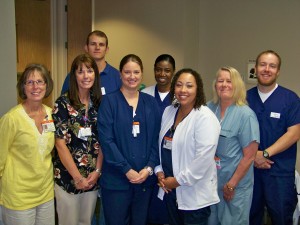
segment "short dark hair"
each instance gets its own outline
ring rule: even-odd
[[[70,87],[68,92],[71,105],[76,109],[79,109],[82,105],[79,98],[79,93],[77,81],[76,76],[76,70],[84,64],[87,68],[91,68],[93,69],[95,74],[95,78],[93,86],[91,88],[90,92],[92,93],[91,97],[91,101],[93,102],[94,107],[98,107],[100,103],[101,99],[100,79],[98,67],[94,59],[88,54],[79,54],[73,61],[71,66],[69,86]]]
[[[136,63],[140,66],[142,73],[143,71],[143,65],[142,61],[137,55],[133,54],[129,54],[125,56],[124,56],[120,62],[119,68],[120,72],[121,72],[125,64],[131,61]]]
[[[184,73],[188,73],[192,75],[195,79],[197,87],[197,90],[195,103],[193,107],[195,109],[199,108],[203,105],[206,105],[206,98],[204,93],[203,82],[201,77],[199,73],[192,69],[188,68],[184,68],[180,70],[179,70],[174,76],[172,80],[170,92],[171,101],[174,103],[175,97],[175,86],[180,75]],[[177,107],[180,105],[176,104],[173,106]]]
[[[170,63],[173,67],[174,72],[176,68],[175,65],[175,60],[171,55],[167,54],[161,54],[163,55],[159,55],[156,59],[154,65],[155,68],[156,66],[159,62],[166,61]]]
[[[258,65],[258,62],[261,56],[265,54],[271,54],[275,55],[278,59],[278,70],[280,70],[281,66],[281,58],[278,53],[272,50],[266,50],[262,52],[256,57],[256,62],[255,67],[259,66]]]
[[[86,41],[86,45],[89,45],[89,39],[92,35],[96,35],[96,36],[105,38],[106,40],[106,46],[108,46],[108,38],[106,34],[102,31],[98,30],[93,30],[95,31],[90,32],[87,37]]]
[[[25,84],[28,78],[34,71],[38,71],[41,75],[46,84],[46,92],[44,98],[47,98],[51,93],[53,89],[53,81],[48,70],[44,65],[40,64],[32,63],[33,64],[28,64],[25,69],[18,81],[17,84],[17,89],[19,97],[24,100],[27,99],[24,89]]]

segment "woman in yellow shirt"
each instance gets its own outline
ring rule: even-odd
[[[51,108],[42,104],[42,100],[51,94],[53,87],[53,82],[47,69],[43,66],[39,64],[30,64],[26,68],[19,80],[17,84],[17,88],[19,96],[24,102],[14,107],[1,118],[0,123],[0,141],[1,145],[0,150],[0,202],[2,210],[3,221],[5,225],[11,224],[18,225],[36,224],[51,225],[55,225],[54,206],[54,192],[53,169],[51,157],[51,152],[54,146],[54,125],[52,121]]]

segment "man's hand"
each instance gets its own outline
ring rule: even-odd
[[[266,159],[263,155],[263,151],[257,151],[256,157],[254,162],[254,166],[259,169],[270,169],[272,165],[274,162],[269,159]]]

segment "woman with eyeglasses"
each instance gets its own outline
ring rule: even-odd
[[[101,97],[101,93],[98,68],[94,59],[89,54],[81,54],[74,59],[71,66],[69,90],[57,99],[52,114],[56,128],[55,137],[55,146],[58,154],[55,154],[54,160],[55,178],[55,193],[57,204],[57,209],[59,224],[66,225],[91,224],[92,217],[95,209],[97,198],[98,188],[97,181],[101,174],[102,160],[103,159],[98,140],[97,123],[97,112]]]
[[[42,104],[43,99],[49,96],[53,88],[53,82],[47,69],[43,66],[39,64],[29,64],[18,81],[17,86],[18,95],[23,101],[8,112],[0,119],[0,141],[1,145],[0,150],[0,202],[2,210],[3,221],[5,225],[30,225],[34,224],[55,225],[54,202],[54,188],[52,158],[51,153],[54,146],[54,133],[55,129],[52,121],[51,108]]]

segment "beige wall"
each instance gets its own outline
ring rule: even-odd
[[[14,1],[8,0],[4,0],[0,2],[0,50],[1,48],[0,55],[0,94],[1,98],[0,117],[8,111],[12,107],[17,104],[16,84],[17,80],[16,61],[16,43],[15,20],[15,8]]]
[[[185,1],[163,1],[159,0],[145,1],[133,0],[125,2],[121,1],[107,1],[104,8],[100,1],[94,1],[95,7],[95,15],[93,27],[104,31],[108,35],[110,51],[107,58],[109,63],[118,68],[121,58],[130,53],[134,53],[141,57],[144,65],[144,83],[149,85],[154,83],[153,65],[156,57],[161,54],[166,53],[170,54],[175,57],[177,69],[185,66],[195,66],[196,64],[199,52],[198,47],[198,19],[199,3],[194,5],[186,4]],[[188,32],[189,36],[182,32],[183,30]]]
[[[237,68],[244,77],[247,71],[247,61],[255,58],[259,52],[268,49],[273,49],[281,55],[283,62],[279,83],[291,89],[300,94],[299,84],[300,78],[297,67],[300,57],[300,31],[298,27],[300,5],[300,1],[292,1],[268,0],[262,1],[258,0],[248,1],[232,0],[228,1],[192,0],[187,1],[177,0],[159,0],[145,1],[133,0],[126,2],[119,0],[106,2],[104,7],[102,1],[94,1],[94,9],[93,28],[105,31],[109,37],[110,52],[108,56],[108,61],[117,68],[121,58],[127,53],[136,53],[142,58],[145,68],[145,75],[144,82],[148,85],[154,83],[152,67],[155,59],[160,53],[170,53],[175,57],[178,69],[185,67],[192,67],[200,72],[203,76],[208,99],[211,95],[211,83],[216,71],[220,66],[229,65]],[[253,84],[247,83],[249,89]]]
[[[298,10],[300,10],[300,1],[292,1],[268,0],[262,1],[258,0],[248,1],[233,0],[229,1],[201,1],[200,18],[200,47],[200,60],[205,66],[205,75],[213,75],[217,68],[223,65],[230,65],[236,67],[244,76],[246,72],[247,60],[256,58],[257,54],[262,51],[268,49],[272,49],[278,52],[281,56],[283,61],[279,83],[287,87],[300,94],[300,90],[299,86],[300,80],[299,71],[298,67],[300,58],[300,31],[298,24],[300,17]],[[248,84],[249,87],[253,86]]]
[[[145,66],[144,77],[144,83],[148,85],[154,84],[153,71],[153,64],[156,57],[162,53],[169,53],[175,57],[177,69],[184,67],[192,67],[202,74],[207,98],[211,98],[211,84],[217,69],[222,66],[229,65],[238,69],[244,77],[247,72],[247,63],[249,59],[255,59],[258,53],[267,49],[273,49],[281,55],[283,63],[279,80],[279,84],[289,88],[300,95],[299,85],[300,81],[299,71],[300,49],[300,31],[299,27],[300,15],[300,1],[264,0],[243,1],[239,0],[222,1],[200,0],[189,0],[185,1],[179,0],[157,0],[147,1],[133,0],[129,1],[117,0],[103,2],[94,0],[93,25],[94,29],[100,29],[107,33],[109,37],[110,52],[108,56],[108,61],[117,68],[121,58],[127,53],[135,53],[141,57]],[[249,88],[256,84],[246,83]]]

